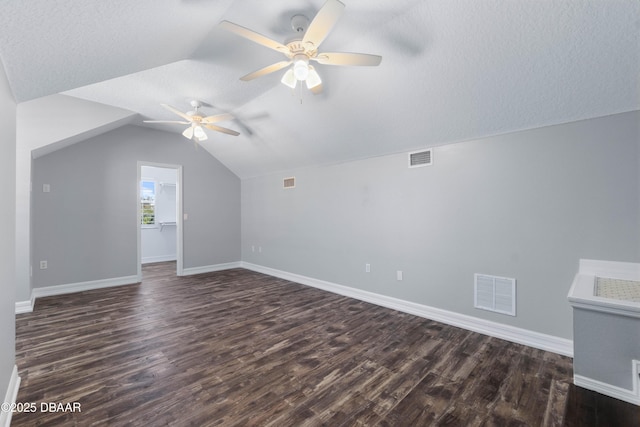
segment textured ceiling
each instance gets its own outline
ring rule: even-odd
[[[139,113],[139,125],[143,119],[172,120],[178,118],[158,105],[165,102],[187,112],[190,99],[203,101],[205,114],[234,113],[236,120],[220,124],[242,132],[238,138],[210,131],[204,147],[242,178],[287,169],[352,160],[508,132],[640,109],[640,2],[636,0],[360,0],[345,0],[345,13],[322,46],[322,50],[361,52],[382,55],[380,67],[316,67],[324,82],[324,92],[316,97],[308,91],[294,91],[279,83],[281,72],[248,82],[239,81],[239,77],[282,59],[279,54],[217,28],[220,20],[230,20],[281,42],[293,35],[289,19],[298,12],[313,17],[325,0],[217,0],[153,0],[89,2],[78,0],[33,0],[4,2],[0,19],[0,55],[18,103],[59,93]],[[161,130],[180,133],[180,126],[154,125]]]

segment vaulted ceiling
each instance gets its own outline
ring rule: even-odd
[[[316,65],[323,80],[324,92],[316,96],[306,89],[293,91],[279,82],[283,70],[246,83],[238,78],[284,58],[279,54],[221,29],[218,24],[226,19],[282,42],[294,34],[290,24],[291,16],[302,13],[312,19],[325,0],[145,0],[129,1],[33,0],[4,2],[0,16],[0,55],[17,102],[32,105],[43,97],[60,93],[79,99],[79,109],[89,101],[136,113],[133,123],[180,134],[182,126],[142,124],[143,119],[172,120],[179,118],[159,105],[165,103],[187,112],[193,99],[202,101],[205,115],[231,112],[237,119],[220,124],[242,133],[238,137],[212,132],[202,145],[241,178],[287,169],[345,161],[640,109],[640,1],[630,0],[342,0],[347,8],[322,46],[325,51],[364,52],[383,56],[379,67],[343,67]],[[44,134],[59,111],[50,106],[47,120],[30,117],[28,124]]]

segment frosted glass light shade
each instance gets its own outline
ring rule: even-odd
[[[290,87],[290,88],[295,89],[297,82],[296,78],[295,78],[293,69],[290,68],[290,69],[286,71],[281,80],[282,83]]]
[[[194,128],[194,137],[198,139],[200,141],[205,140],[208,138],[207,135],[201,126],[197,126],[195,127]]]
[[[308,89],[311,89],[321,84],[322,82],[320,77],[313,67],[309,65],[309,74],[306,80],[306,84]]]

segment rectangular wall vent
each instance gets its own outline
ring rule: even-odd
[[[287,177],[289,178],[284,178],[283,183],[283,188],[288,189],[295,188],[295,177]]]
[[[477,308],[514,316],[516,315],[516,279],[480,274],[474,274],[474,307]]]
[[[409,163],[409,167],[412,168],[426,166],[431,165],[433,160],[432,153],[432,149],[428,149],[426,150],[416,151],[408,154]]]

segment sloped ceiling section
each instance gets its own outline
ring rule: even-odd
[[[187,1],[153,0],[133,1],[119,0],[102,2],[70,0],[34,0],[27,2],[4,2],[0,22],[0,50],[16,100],[20,102],[162,65],[186,58],[197,48],[209,31],[216,16],[222,15],[232,1]]]
[[[22,148],[31,151],[32,157],[36,158],[51,152],[130,123],[139,122],[139,118],[134,112],[60,94],[54,94],[18,104],[17,117],[17,138]]]
[[[172,120],[177,118],[158,104],[167,103],[187,112],[190,99],[202,100],[205,114],[233,113],[237,119],[222,125],[242,132],[238,137],[211,132],[202,145],[241,178],[287,169],[351,160],[640,109],[640,3],[636,0],[566,0],[560,1],[442,0],[344,0],[345,12],[322,46],[322,50],[373,53],[383,57],[380,67],[346,67],[316,66],[323,80],[324,92],[314,97],[307,89],[294,91],[279,83],[281,71],[249,82],[239,81],[239,77],[282,59],[281,55],[218,28],[219,21],[230,20],[281,42],[293,35],[289,19],[300,12],[312,18],[325,0],[223,1],[187,0],[152,0],[96,2],[32,0],[28,2],[7,2],[0,17],[0,51],[15,98],[20,102],[61,92],[67,95],[141,114],[136,123],[142,125],[142,119]],[[182,126],[153,125],[169,132],[182,132]]]

